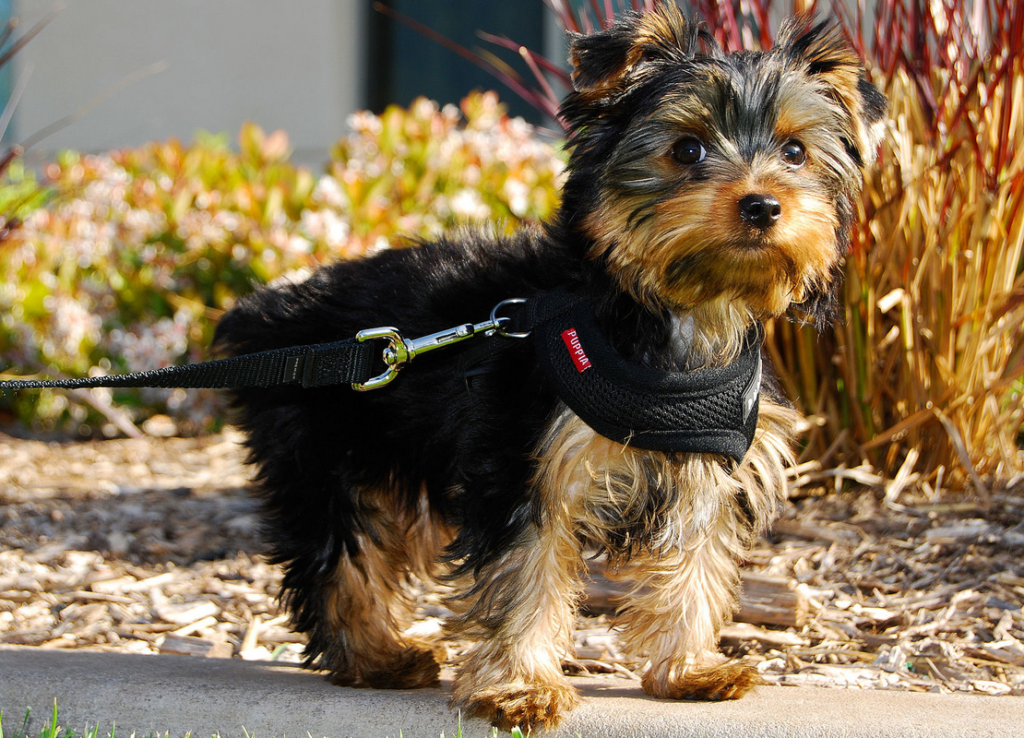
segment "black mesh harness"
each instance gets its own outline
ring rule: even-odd
[[[294,386],[310,388],[348,384],[362,391],[390,383],[402,366],[419,354],[482,335],[489,337],[464,353],[456,368],[468,374],[474,364],[515,344],[513,337],[532,336],[537,360],[562,401],[597,433],[617,442],[655,451],[713,453],[741,462],[755,435],[761,379],[760,327],[750,329],[739,357],[728,366],[667,373],[619,358],[597,326],[590,300],[556,289],[527,300],[511,300],[498,304],[487,322],[464,325],[416,339],[406,339],[394,328],[369,329],[353,338],[336,342],[278,349],[197,364],[169,367],[154,371],[79,379],[0,381],[0,391],[39,388],[139,387],[232,388]],[[389,370],[374,377],[374,357],[380,355],[378,339],[388,341],[382,356]],[[499,317],[499,310],[512,313]]]
[[[740,463],[755,436],[762,369],[760,327],[754,326],[747,335],[738,359],[723,367],[680,372],[667,372],[624,360],[614,351],[597,325],[590,301],[557,292],[540,297],[521,319],[535,324],[532,330],[538,362],[555,387],[557,396],[597,433],[612,440],[639,448],[668,452],[718,453]]]

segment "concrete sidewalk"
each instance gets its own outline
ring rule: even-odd
[[[260,738],[292,736],[372,738],[413,738],[457,735],[458,717],[448,710],[449,684],[437,689],[386,692],[333,687],[317,675],[293,667],[241,661],[174,656],[139,656],[8,647],[0,649],[0,709],[4,714],[4,733],[20,727],[26,706],[33,708],[30,726],[36,735],[51,714],[56,697],[60,724],[79,730],[99,722],[102,736],[116,722],[116,735],[145,737],[152,731],[178,738],[191,731],[193,738],[254,736]],[[750,736],[790,738],[839,736],[872,738],[1024,736],[1024,702],[1020,698],[781,687],[762,687],[744,700],[723,703],[669,702],[645,697],[636,681],[574,678],[586,701],[556,732],[542,735],[589,738]],[[484,738],[492,733],[485,720],[466,719],[461,728],[466,738]]]

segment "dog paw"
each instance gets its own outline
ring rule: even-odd
[[[717,701],[741,698],[755,687],[763,682],[756,668],[738,663],[728,663],[711,667],[689,667],[669,679],[663,674],[649,673],[643,678],[642,685],[645,692],[652,696],[661,698]]]
[[[517,726],[524,731],[539,728],[555,728],[565,715],[580,703],[581,699],[576,689],[566,684],[522,684],[506,685],[476,690],[458,704],[469,715],[487,718],[501,730],[511,730]]]
[[[410,689],[434,686],[439,684],[440,667],[436,660],[432,651],[418,648],[407,648],[389,659],[378,664],[364,665],[361,669],[361,682],[366,686],[377,689]]]

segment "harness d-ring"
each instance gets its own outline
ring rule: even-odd
[[[524,298],[511,298],[499,302],[492,310],[490,314],[491,323],[496,326],[496,332],[500,335],[507,338],[526,338],[530,336],[530,331],[522,332],[510,332],[503,330],[501,326],[511,321],[511,318],[505,317],[499,317],[497,314],[502,307],[507,305],[524,304],[528,301]]]

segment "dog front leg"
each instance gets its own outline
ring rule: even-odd
[[[456,636],[478,640],[461,665],[455,681],[453,703],[468,714],[487,717],[502,729],[556,726],[562,716],[580,702],[579,695],[562,674],[561,660],[572,652],[576,601],[579,597],[582,562],[579,544],[567,519],[550,519],[540,526],[529,526],[512,549],[484,568],[470,594],[472,604],[456,623]]]
[[[720,629],[736,609],[739,576],[737,561],[741,545],[737,532],[739,525],[732,510],[723,510],[715,521],[694,540],[655,555],[641,556],[618,573],[634,578],[634,586],[621,615],[625,645],[630,652],[647,656],[649,664],[642,681],[643,689],[650,695],[661,698],[722,700],[742,697],[761,681],[755,668],[727,661],[717,648]]]

